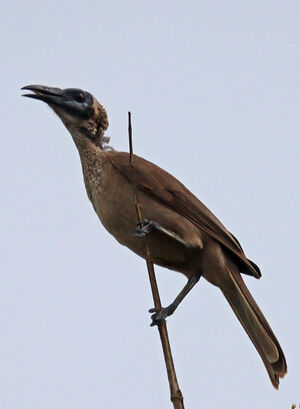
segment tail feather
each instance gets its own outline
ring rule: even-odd
[[[234,267],[227,267],[230,280],[230,285],[224,286],[221,290],[256,348],[262,359],[266,368],[273,386],[278,390],[279,382],[279,378],[281,378],[287,373],[287,367],[284,355],[279,343],[269,325],[263,314],[256,303],[245,284],[238,270]]]

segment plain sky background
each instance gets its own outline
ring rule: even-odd
[[[20,86],[31,84],[82,88],[93,93],[108,110],[110,125],[108,133],[116,150],[127,150],[127,110],[132,110],[135,153],[153,161],[175,175],[204,202],[239,239],[247,255],[261,267],[263,279],[244,278],[268,319],[284,350],[288,364],[288,374],[281,382],[279,391],[274,390],[258,354],[218,289],[201,280],[168,323],[178,377],[185,399],[186,409],[216,408],[285,409],[300,403],[299,200],[299,75],[300,1],[95,1],[31,1],[4,1],[1,11],[1,213],[0,358],[0,409],[125,409],[171,409],[167,379],[157,330],[150,327],[149,309],[153,305],[144,261],[116,242],[101,226],[85,194],[79,158],[72,140],[60,121],[44,103],[21,98]],[[156,268],[163,304],[169,303],[184,284],[186,278],[173,272]]]

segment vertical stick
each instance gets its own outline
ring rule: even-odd
[[[133,163],[133,152],[132,135],[131,117],[131,113],[132,112],[128,111],[128,126],[129,144],[130,159],[130,163],[134,164]]]
[[[184,409],[183,396],[178,383],[173,359],[165,320],[158,328],[164,355],[169,384],[171,399],[174,409]],[[146,257],[146,261],[155,309],[159,311],[162,307],[153,264],[146,236],[141,240],[144,240]],[[144,224],[141,207],[138,196],[138,191],[136,188],[135,195],[135,204],[139,222],[142,228]],[[128,117],[129,123],[128,127],[129,137],[130,157],[130,161],[133,165],[132,131],[131,120],[131,113],[128,111]]]

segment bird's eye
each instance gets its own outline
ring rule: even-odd
[[[85,101],[85,95],[81,92],[79,92],[75,94],[74,98],[77,102],[81,103]]]

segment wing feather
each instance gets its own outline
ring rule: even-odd
[[[128,180],[149,196],[167,206],[193,223],[202,230],[219,242],[231,255],[240,265],[244,273],[252,275],[258,279],[261,275],[259,269],[254,263],[247,259],[238,241],[223,225],[203,203],[195,196],[180,182],[170,174],[152,163],[144,159],[134,155],[134,164],[129,162],[129,153],[112,151],[107,154],[113,166]]]

